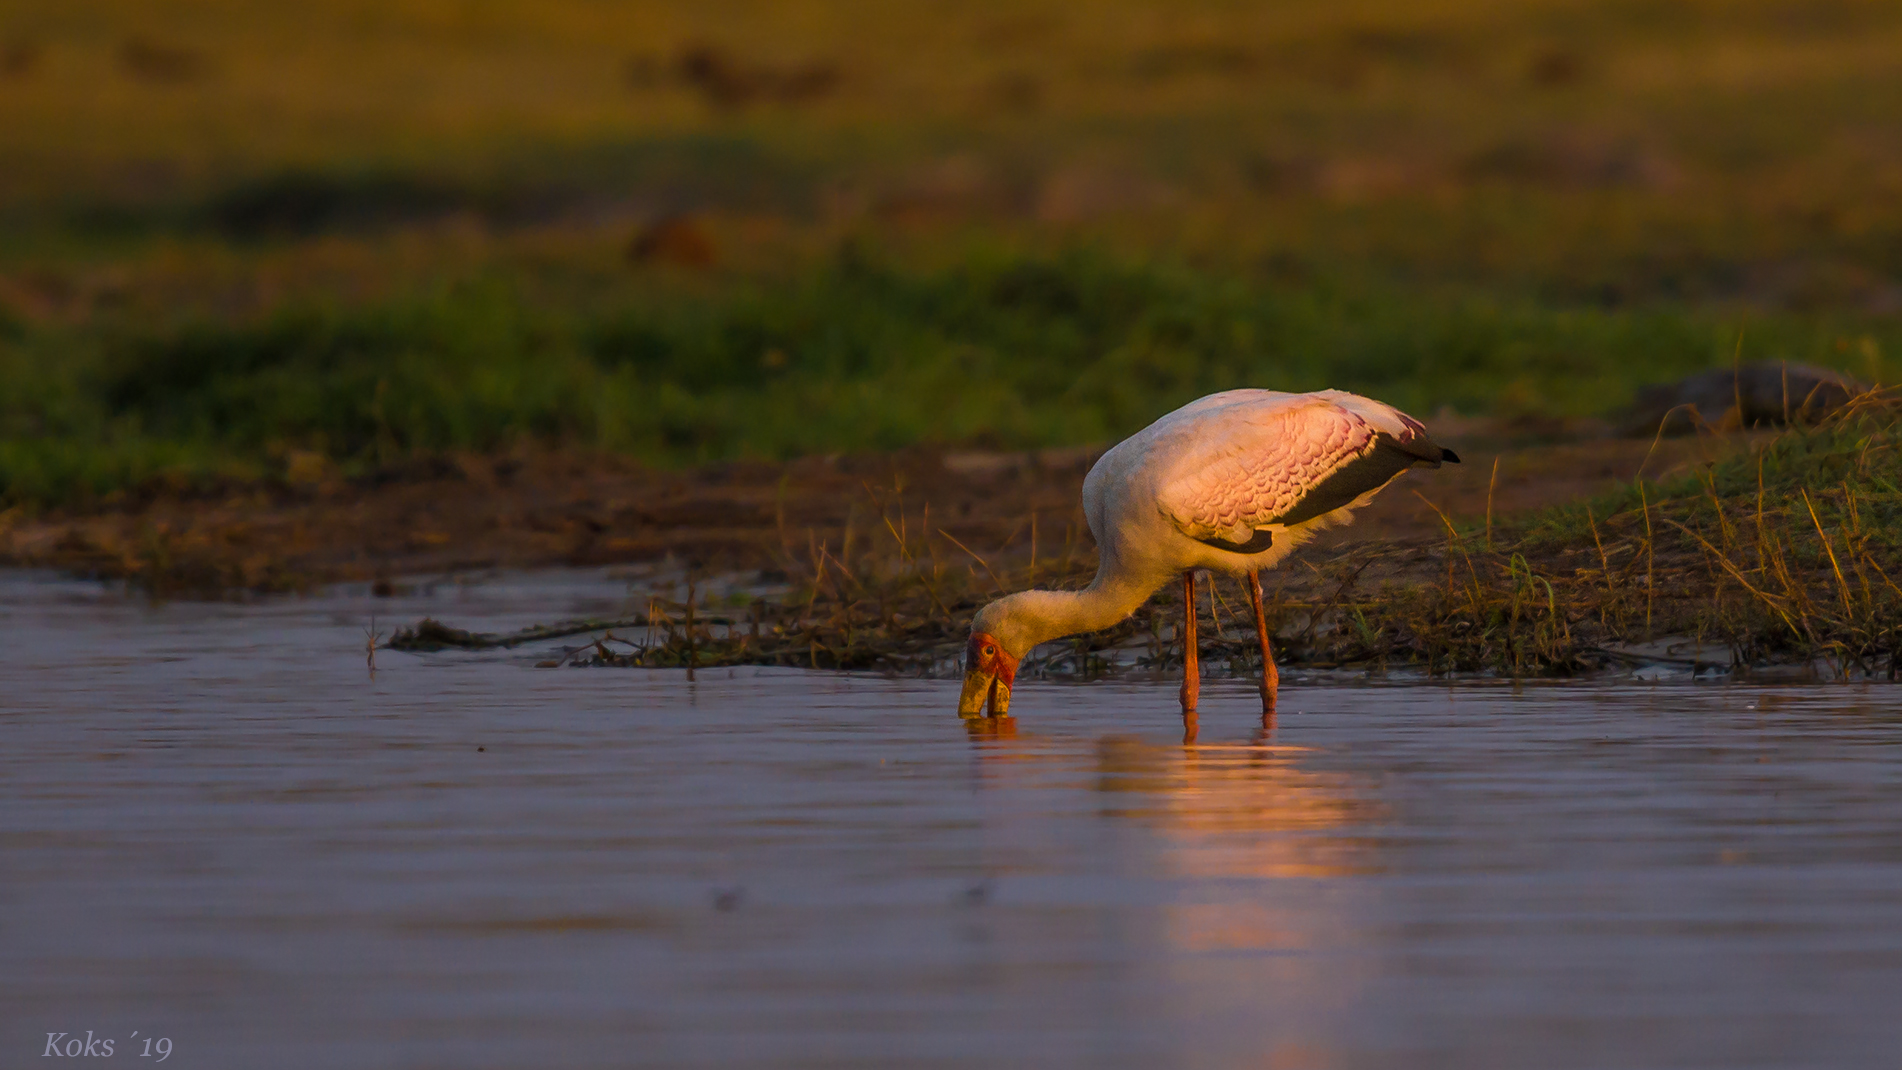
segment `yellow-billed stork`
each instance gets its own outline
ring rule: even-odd
[[[1093,582],[1080,591],[1029,590],[1006,596],[983,607],[973,620],[959,710],[964,717],[1006,714],[1019,661],[1040,642],[1108,628],[1125,619],[1160,587],[1179,578],[1185,594],[1183,713],[1194,714],[1199,688],[1193,576],[1198,569],[1246,577],[1263,655],[1263,713],[1272,713],[1278,678],[1263,614],[1259,571],[1274,565],[1318,531],[1351,521],[1351,514],[1408,468],[1460,461],[1454,453],[1435,444],[1418,421],[1381,402],[1341,391],[1298,393],[1243,388],[1204,397],[1160,418],[1103,455],[1085,478],[1082,495],[1086,519],[1099,548],[1100,564]]]

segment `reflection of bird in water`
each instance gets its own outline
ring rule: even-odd
[[[1344,777],[1304,770],[1299,763],[1307,748],[1279,747],[1264,743],[1175,747],[1113,736],[1097,742],[1097,791],[1131,796],[1105,813],[1151,821],[1173,847],[1208,857],[1193,868],[1198,876],[1249,875],[1267,876],[1324,875],[1353,871],[1336,857],[1346,846],[1336,842],[1316,853],[1313,840],[1277,835],[1332,830],[1363,821],[1366,806],[1354,798]]]
[[[1358,795],[1348,777],[1301,768],[1305,749],[1263,745],[1165,746],[1112,737],[1098,742],[1097,791],[1105,796],[1104,815],[1139,822],[1149,831],[1155,854],[1148,864],[1151,872],[1196,882],[1197,893],[1176,898],[1162,906],[1160,934],[1172,949],[1193,952],[1305,947],[1341,923],[1339,917],[1300,896],[1279,894],[1256,882],[1328,878],[1367,873],[1374,864],[1362,839],[1349,833],[1373,817],[1373,806]]]
[[[1259,571],[1272,566],[1319,530],[1343,523],[1399,474],[1414,466],[1435,467],[1460,458],[1432,442],[1420,423],[1381,402],[1333,390],[1303,395],[1247,388],[1210,395],[1168,414],[1107,452],[1087,474],[1082,503],[1101,555],[1096,579],[1082,591],[1031,590],[1008,596],[985,606],[974,619],[959,710],[964,717],[1005,714],[1019,660],[1040,642],[1110,627],[1126,618],[1159,587],[1180,575],[1185,594],[1183,712],[1193,714],[1199,691],[1193,572],[1203,569],[1247,577],[1263,658],[1263,711],[1272,711],[1278,680],[1263,614]]]
[[[1263,726],[1249,742],[1163,745],[1121,735],[1095,740],[1093,764],[1097,791],[1131,795],[1130,801],[1101,811],[1112,816],[1152,819],[1171,841],[1239,834],[1261,844],[1264,833],[1334,829],[1364,820],[1368,808],[1343,775],[1305,770],[1301,759],[1310,752],[1307,747],[1275,745],[1273,720],[1264,716]],[[985,780],[1002,784],[1040,779],[1027,770],[1075,762],[1079,740],[1035,734],[1020,735],[1016,717],[974,718],[965,722]],[[1243,868],[1265,875],[1276,866],[1261,860]],[[1330,872],[1346,871],[1321,865]]]
[[[1254,882],[1335,877],[1367,873],[1375,864],[1364,837],[1353,832],[1379,813],[1349,776],[1307,768],[1307,748],[1273,745],[1271,728],[1265,728],[1249,742],[1167,746],[1126,737],[1081,740],[1018,734],[1014,717],[967,720],[983,783],[1023,807],[1022,790],[1070,791],[1079,783],[1073,775],[1055,775],[1084,763],[1097,814],[1129,834],[1091,841],[1097,851],[1110,844],[1129,857],[1115,866],[1151,876],[1192,881],[1190,894],[1160,900],[1160,934],[1173,949],[1194,951],[1303,946],[1340,920],[1303,893],[1308,883],[1279,892]],[[1039,844],[1037,851],[1065,849],[1055,844]]]

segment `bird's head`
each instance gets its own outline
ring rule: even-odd
[[[1021,659],[1040,643],[1078,630],[1064,612],[1075,601],[1075,593],[1040,590],[1029,590],[1007,595],[982,607],[973,619],[965,659],[966,676],[959,709],[963,717],[978,717],[989,700],[991,716],[1002,716],[1007,712],[1010,694]]]
[[[974,630],[968,641],[965,660],[966,672],[959,702],[960,717],[971,718],[985,715],[987,703],[989,716],[998,717],[1007,713],[1019,659],[1009,653],[995,637],[986,632]]]

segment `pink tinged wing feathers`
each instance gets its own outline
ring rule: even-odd
[[[1308,396],[1326,400],[1364,419],[1377,430],[1392,436],[1404,445],[1427,439],[1426,427],[1408,415],[1382,402],[1338,390],[1324,390]]]
[[[1288,397],[1292,404],[1241,404],[1194,414],[1175,441],[1179,451],[1160,489],[1159,506],[1183,533],[1195,539],[1215,538],[1245,544],[1258,529],[1289,513],[1314,486],[1376,448],[1378,429],[1363,416],[1325,397]]]

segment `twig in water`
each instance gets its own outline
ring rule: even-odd
[[[374,678],[376,667],[375,654],[382,635],[376,630],[376,617],[372,615],[369,625],[365,628],[366,646],[366,657],[368,672]]]

